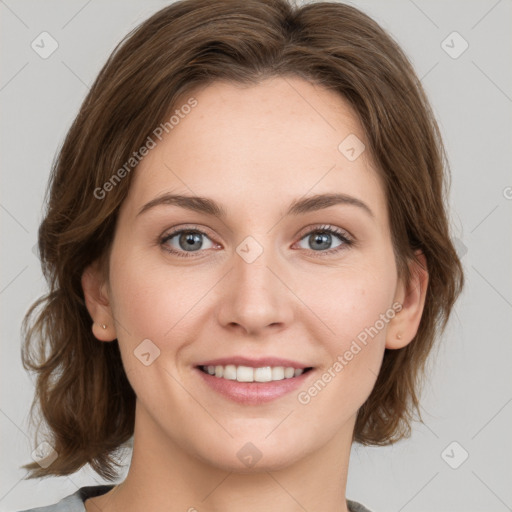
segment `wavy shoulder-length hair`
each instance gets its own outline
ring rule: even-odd
[[[408,267],[418,249],[425,255],[429,276],[424,310],[415,339],[402,349],[387,350],[373,391],[358,412],[353,440],[366,445],[387,445],[411,434],[411,422],[421,415],[419,408],[420,387],[424,381],[426,360],[435,340],[444,329],[464,282],[463,268],[450,238],[446,204],[449,185],[448,163],[440,132],[425,92],[408,59],[394,39],[371,18],[353,6],[332,2],[308,3],[297,7],[291,0],[181,0],[161,9],[128,34],[112,52],[86,97],[53,164],[46,196],[46,212],[39,229],[38,248],[49,291],[31,306],[23,321],[22,361],[25,369],[37,373],[36,391],[29,415],[33,422],[36,404],[40,409],[36,440],[43,422],[48,428],[48,442],[59,456],[49,465],[32,462],[23,466],[30,471],[28,478],[71,474],[87,463],[101,476],[112,481],[118,476],[116,456],[130,439],[134,432],[135,396],[123,368],[118,343],[100,343],[94,338],[81,284],[82,271],[92,262],[105,260],[112,243],[118,211],[129,189],[137,165],[125,166],[158,126],[167,123],[180,98],[197,88],[222,79],[239,84],[256,84],[269,77],[296,76],[336,92],[354,108],[364,129],[368,147],[384,184],[398,274],[408,283],[411,275]]]

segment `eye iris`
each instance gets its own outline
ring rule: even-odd
[[[331,242],[331,235],[328,233],[324,232],[320,232],[310,236],[310,239],[312,242],[313,249],[316,243],[318,243],[322,246],[316,248],[320,249],[328,249]]]
[[[179,239],[180,245],[183,248],[187,248],[191,249],[195,251],[200,249],[202,245],[201,234],[189,231],[184,231],[181,235]],[[197,242],[200,244],[195,248],[193,246],[193,244]]]

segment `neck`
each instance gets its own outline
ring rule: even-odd
[[[308,510],[321,510],[325,512],[348,512],[345,497],[348,466],[352,436],[353,422],[316,452],[295,458],[292,462],[288,461],[270,466],[264,464],[264,456],[253,468],[242,473],[237,470],[215,466],[170,439],[142,408],[138,405],[135,426],[133,453],[129,471],[125,480],[106,494],[86,501],[86,512],[108,512],[119,510],[130,512],[149,510],[156,512],[192,511],[230,512],[242,509],[252,512],[294,512]]]

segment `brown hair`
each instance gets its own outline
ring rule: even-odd
[[[73,473],[87,463],[104,478],[116,479],[114,454],[133,435],[135,395],[125,375],[117,342],[101,344],[91,333],[91,318],[85,306],[80,275],[91,262],[106,260],[113,238],[118,210],[127,194],[133,173],[128,172],[98,199],[98,192],[144,143],[157,125],[168,119],[170,109],[184,93],[219,80],[251,85],[271,76],[297,76],[337,92],[356,110],[366,134],[369,149],[384,183],[398,271],[407,284],[410,277],[407,263],[413,259],[415,250],[420,249],[426,257],[429,280],[423,315],[415,339],[402,349],[385,351],[383,365],[371,395],[359,410],[353,439],[363,444],[387,444],[409,435],[414,412],[419,413],[418,391],[427,356],[437,335],[444,330],[454,303],[464,284],[462,267],[450,238],[446,209],[448,165],[439,129],[420,83],[402,49],[375,21],[354,7],[338,3],[311,3],[298,7],[285,0],[183,0],[160,10],[131,32],[113,51],[84,101],[53,166],[47,193],[47,209],[39,230],[39,249],[43,272],[49,286],[48,293],[31,306],[23,321],[23,366],[37,373],[36,395],[29,414],[38,403],[58,457],[47,469],[34,462],[23,466],[31,471],[29,478]]]

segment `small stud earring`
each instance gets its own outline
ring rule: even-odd
[[[107,327],[107,325],[105,324],[101,324],[101,327],[104,329],[108,328]]]
[[[396,335],[397,339],[401,339],[402,338],[401,334],[398,334]]]

